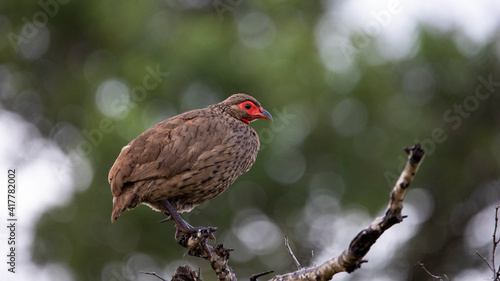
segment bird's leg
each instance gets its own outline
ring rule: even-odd
[[[168,200],[164,200],[163,202],[172,220],[176,223],[177,229],[177,230],[181,232],[187,237],[192,234],[196,232],[195,228],[186,222],[179,214]],[[176,239],[178,235],[178,233],[177,232],[176,235]]]
[[[209,238],[215,241],[215,237],[212,232],[216,230],[216,228],[208,227],[210,228],[202,227],[194,227],[187,223],[179,214],[168,200],[164,200],[163,202],[171,218],[176,224],[177,228],[175,237],[178,241],[179,231],[188,239],[192,236],[196,236],[199,230],[203,230],[207,232]],[[210,250],[208,248],[205,239],[201,244],[202,247],[209,256],[211,256]]]

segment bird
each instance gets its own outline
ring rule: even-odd
[[[271,114],[263,108],[255,98],[246,94],[239,93],[232,95],[220,103],[210,105],[205,108],[188,111],[167,119],[148,129],[124,146],[109,172],[108,178],[113,196],[113,205],[111,222],[115,221],[124,210],[130,210],[141,204],[149,205],[153,210],[165,213],[168,220],[172,219],[176,224],[177,230],[186,235],[192,234],[196,229],[183,220],[179,213],[188,212],[200,204],[221,194],[241,175],[249,170],[256,160],[260,144],[257,132],[248,124],[260,118],[273,121]]]

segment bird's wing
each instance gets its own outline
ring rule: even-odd
[[[109,176],[112,192],[115,197],[121,194],[123,187],[126,183],[163,177],[167,178],[180,173],[192,167],[194,162],[204,152],[212,149],[223,142],[227,134],[223,133],[225,125],[220,122],[214,122],[213,115],[207,114],[203,111],[194,110],[163,121],[147,130],[123,148],[121,152],[110,171]]]

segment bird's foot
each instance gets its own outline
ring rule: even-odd
[[[189,238],[197,238],[199,237],[205,239],[209,238],[215,242],[217,240],[216,239],[213,233],[218,229],[215,227],[206,227],[202,226],[194,227],[186,223],[187,227],[183,227],[179,228],[178,226],[175,234],[175,238],[178,242],[181,232],[184,237]]]
[[[215,241],[215,236],[212,234],[218,229],[214,227],[194,227],[187,223],[178,213],[172,205],[168,200],[164,200],[163,202],[167,212],[164,212],[167,216],[166,220],[160,221],[162,222],[170,220],[174,220],[177,228],[175,235],[175,239],[178,243],[187,248],[192,255],[201,256],[204,254],[208,255],[208,257],[212,257],[209,247],[206,243],[206,239],[209,238]],[[180,235],[182,232],[182,236]]]
[[[179,222],[176,222],[176,227],[175,240],[179,242],[179,236],[181,232],[185,237],[190,237],[194,235],[200,236],[201,235],[211,239],[215,242],[216,240],[215,236],[212,234],[218,229],[215,227],[205,227],[201,226],[197,227],[194,227],[181,218],[180,218]],[[175,220],[172,216],[167,213],[164,213],[168,216],[166,218],[160,221],[160,223],[164,223],[172,220],[176,221]]]
[[[205,254],[210,257],[212,256],[211,252],[206,242],[207,238],[209,238],[215,241],[216,239],[213,233],[218,229],[214,227],[201,227],[203,226],[196,227],[190,227],[186,229],[177,229],[175,236],[176,241],[180,244],[185,247],[189,250],[191,255],[199,256],[203,256]],[[182,232],[182,236],[180,235]]]

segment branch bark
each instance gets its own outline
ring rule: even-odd
[[[476,250],[476,254],[486,263],[489,268],[493,273],[493,280],[496,281],[500,281],[500,265],[497,270],[496,268],[495,261],[496,250],[499,243],[500,245],[500,238],[497,239],[498,221],[498,215],[500,207],[500,206],[496,206],[498,207],[495,207],[495,221],[493,234],[492,236],[493,240],[492,253],[491,263]]]
[[[384,232],[395,224],[402,222],[404,218],[401,213],[403,207],[402,203],[407,189],[411,183],[424,157],[425,153],[419,143],[411,148],[404,148],[408,155],[408,160],[405,167],[396,184],[390,193],[390,198],[388,206],[384,216],[377,218],[366,228],[361,231],[357,235],[351,242],[348,248],[343,251],[339,256],[333,258],[318,266],[313,266],[305,268],[299,268],[297,271],[273,277],[270,281],[324,281],[329,280],[336,274],[342,272],[346,272],[350,273],[361,267],[361,264],[368,261],[362,259],[367,254],[371,247]],[[232,249],[225,249],[222,244],[218,244],[215,248],[205,243],[208,237],[213,237],[214,228],[201,228],[198,234],[187,239],[183,236],[178,243],[188,250],[188,254],[194,256],[203,258],[209,261],[220,281],[237,281],[236,275],[228,264],[229,254]],[[191,274],[182,274],[184,281],[201,281],[199,275]],[[188,266],[183,266],[182,271],[191,272]],[[252,277],[253,281],[262,274],[258,274]],[[207,256],[207,252],[212,253]]]
[[[318,266],[306,268],[282,275],[277,275],[269,281],[324,281],[329,280],[336,274],[340,272],[346,272],[350,273],[359,268],[363,262],[368,262],[362,258],[367,254],[371,247],[383,233],[385,231],[395,224],[400,223],[404,218],[401,214],[402,207],[402,202],[407,189],[411,183],[420,165],[425,154],[419,143],[413,147],[404,149],[409,154],[407,163],[403,171],[390,194],[390,200],[384,217],[379,217],[369,226],[361,231],[351,242],[348,249],[344,250],[340,255]]]
[[[217,229],[212,227],[202,228],[198,231],[197,236],[192,236],[187,239],[183,235],[179,241],[179,244],[187,249],[189,255],[203,258],[210,262],[212,268],[220,281],[236,281],[237,279],[235,274],[231,267],[228,264],[230,253],[234,249],[228,248],[224,248],[223,244],[219,244],[214,247],[206,243],[207,238],[213,237],[213,232]],[[201,279],[193,280],[194,281],[201,281]],[[208,256],[207,252],[210,253]]]

